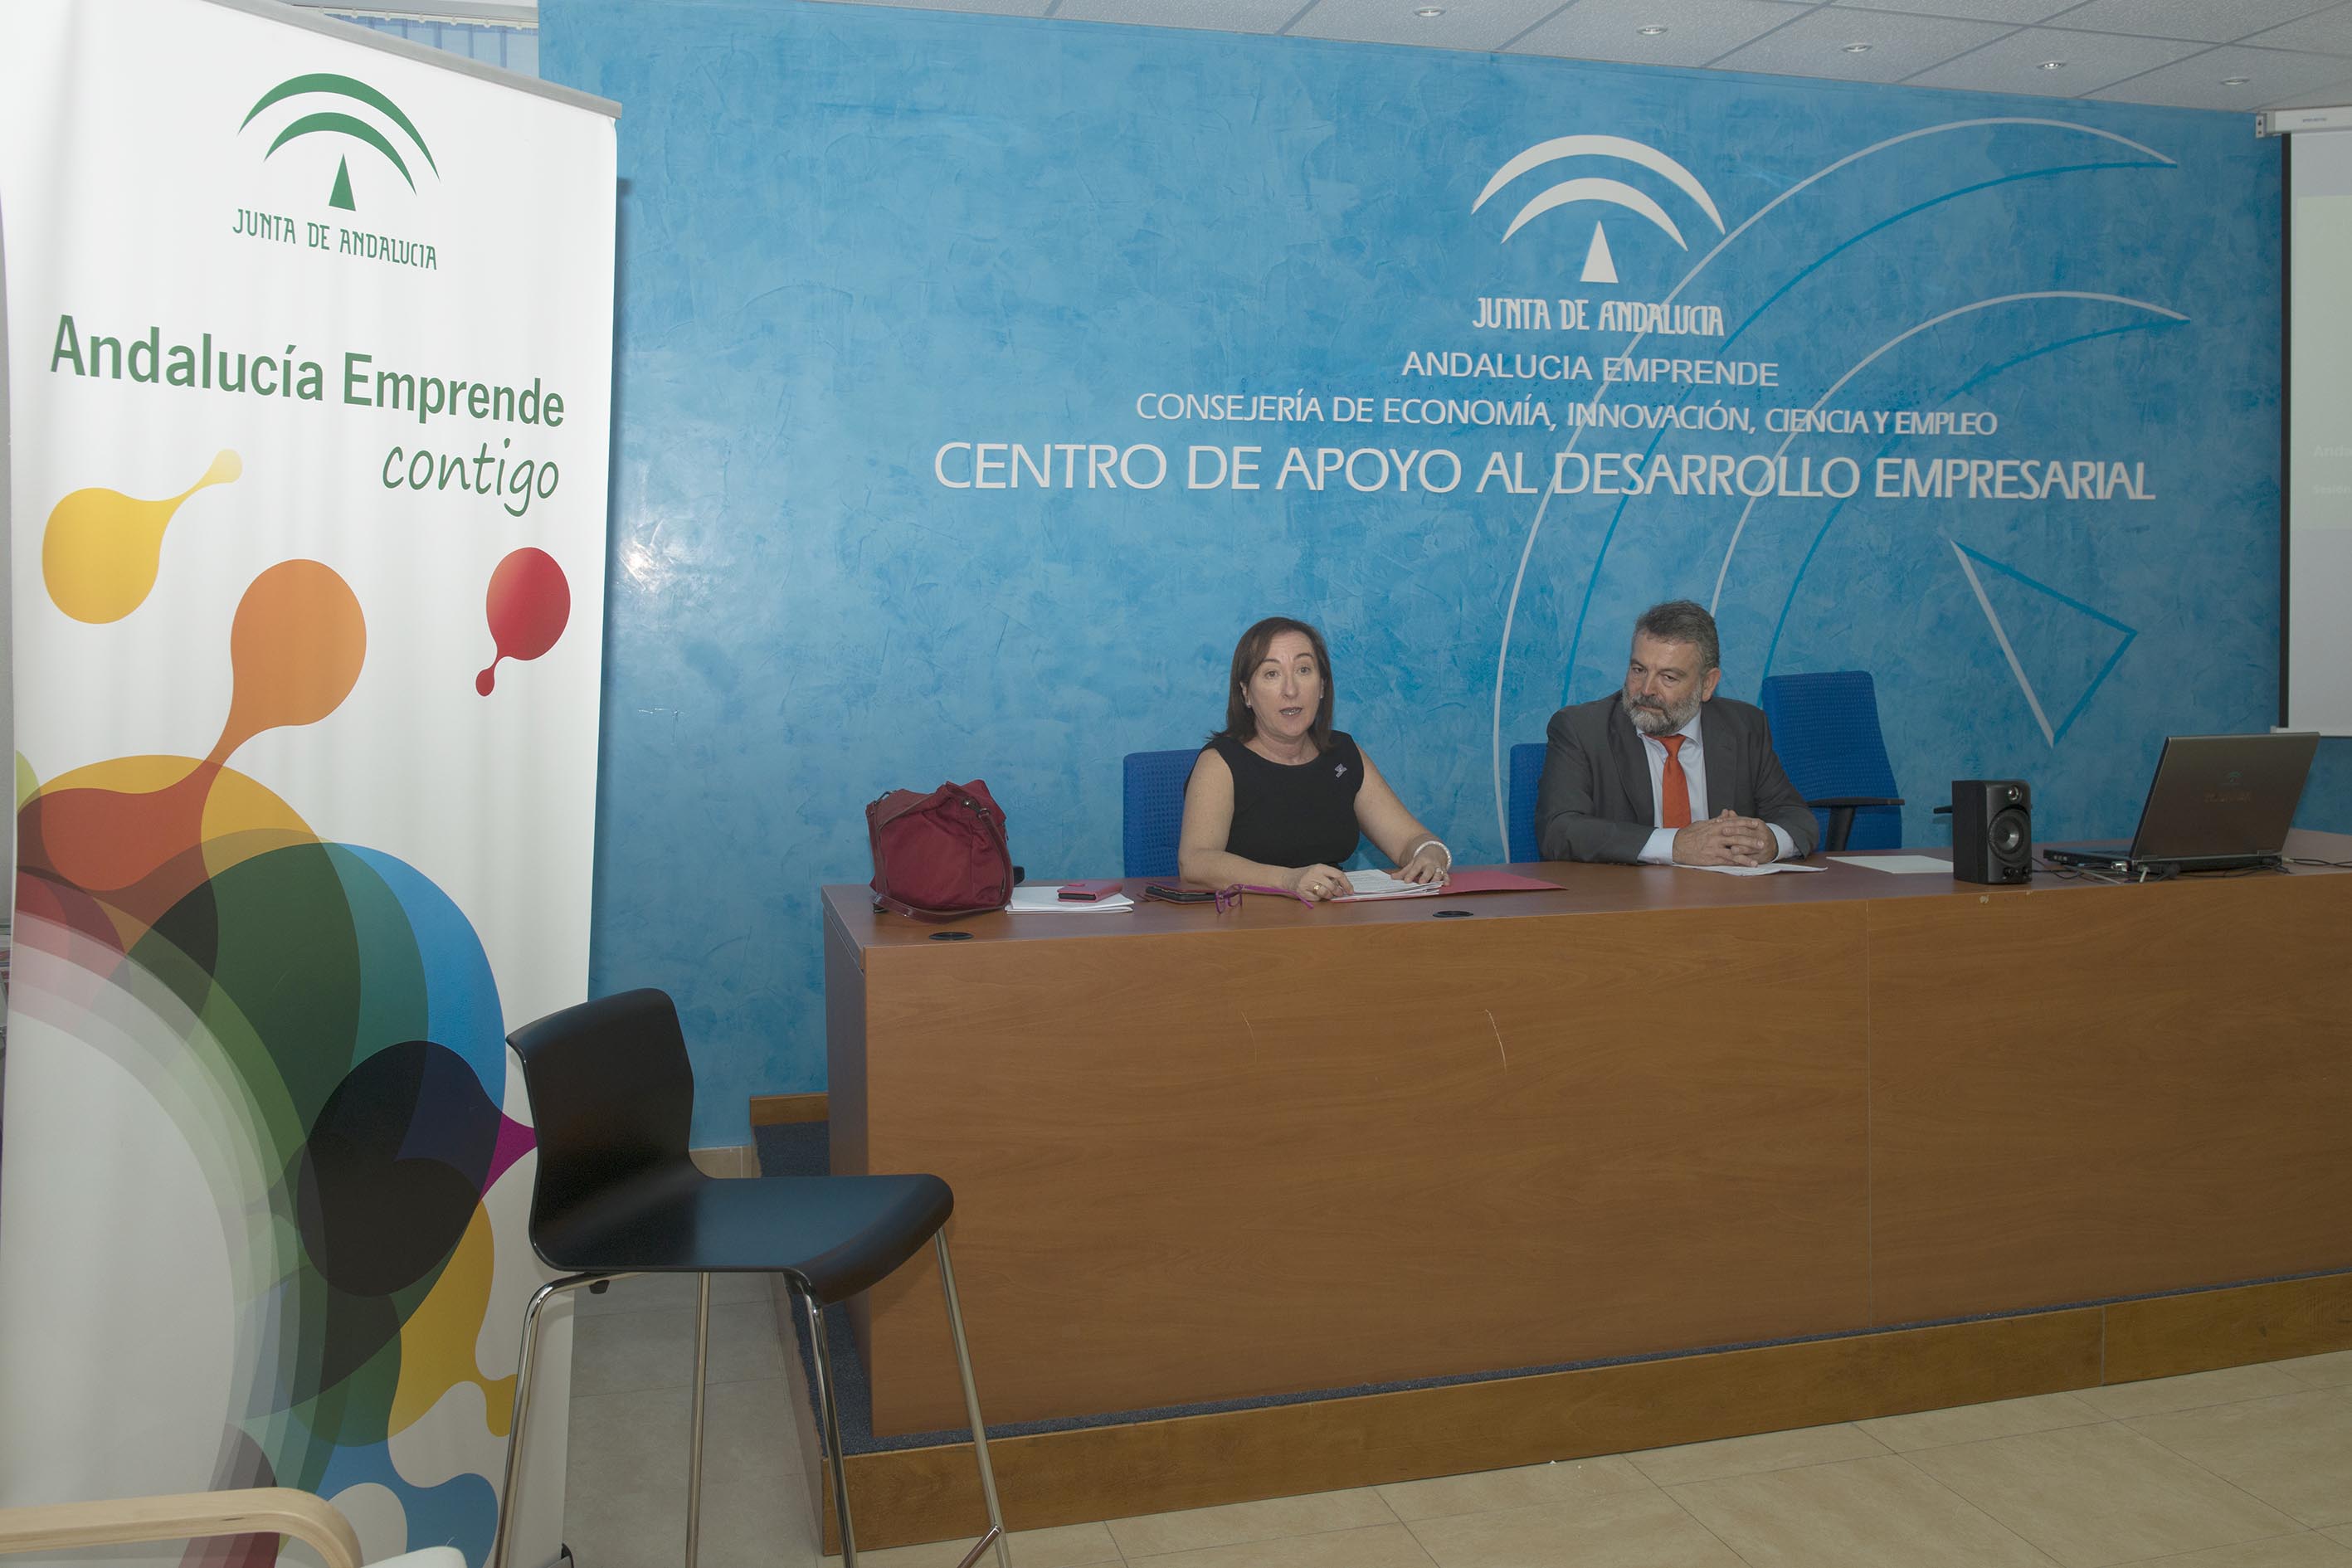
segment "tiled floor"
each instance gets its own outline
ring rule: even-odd
[[[2352,1568],[2352,1352],[2247,1368],[1586,1460],[1021,1532],[1013,1540],[1016,1568],[2100,1568],[2129,1563],[2176,1568]],[[681,1560],[692,1288],[635,1280],[584,1303],[577,1334],[566,1535],[580,1568],[650,1568]],[[820,1568],[765,1282],[719,1282],[714,1293],[713,1385],[701,1555],[707,1568]],[[863,1553],[864,1568],[954,1568],[962,1542]]]
[[[654,1568],[683,1562],[695,1288],[688,1277],[622,1280],[602,1296],[580,1294],[575,1324],[564,1536],[579,1568]],[[700,1561],[708,1568],[809,1568],[817,1563],[815,1534],[805,1501],[779,1336],[765,1277],[714,1277]]]

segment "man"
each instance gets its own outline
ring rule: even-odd
[[[1765,715],[1752,705],[1714,697],[1721,678],[1717,631],[1710,613],[1694,602],[1675,601],[1649,608],[1636,622],[1625,685],[1619,694],[1557,711],[1548,726],[1548,751],[1538,795],[1535,826],[1545,859],[1659,864],[1753,866],[1809,854],[1818,842],[1819,824],[1774,756]]]

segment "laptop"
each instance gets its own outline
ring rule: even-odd
[[[2277,866],[2316,749],[2315,731],[2167,738],[2135,835],[2128,846],[2118,843],[2043,849],[2042,858],[2053,864],[2126,874],[2221,870]]]

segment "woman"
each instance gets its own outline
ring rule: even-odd
[[[1244,632],[1233,656],[1225,728],[1209,738],[1189,779],[1180,840],[1180,872],[1186,881],[1217,888],[1234,883],[1282,889],[1310,903],[1349,891],[1340,864],[1353,853],[1360,832],[1397,864],[1396,877],[1412,882],[1442,881],[1451,868],[1451,852],[1413,816],[1349,735],[1331,729],[1334,696],[1325,641],[1315,627],[1278,616],[1263,620]]]

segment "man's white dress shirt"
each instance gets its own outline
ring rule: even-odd
[[[1692,824],[1705,822],[1710,816],[1700,732],[1705,703],[1677,732],[1685,738],[1677,756],[1686,781]],[[1654,819],[1662,825],[1664,808],[1664,778],[1668,752],[1659,737],[1640,733],[1649,769],[1654,805]],[[1642,864],[1673,865],[1673,845],[1677,829],[1658,825],[1640,855]],[[1794,843],[1785,830],[1777,824],[1767,824],[1777,846],[1776,859],[1790,857]]]

